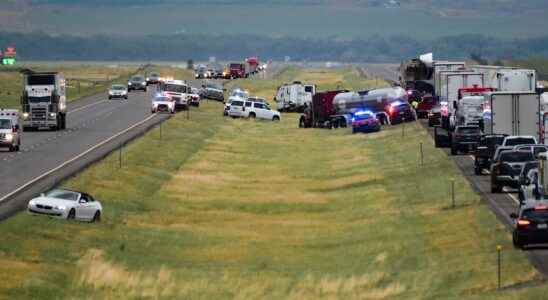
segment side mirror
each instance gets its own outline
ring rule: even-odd
[[[512,213],[509,215],[511,219],[517,219],[518,217],[516,213]]]

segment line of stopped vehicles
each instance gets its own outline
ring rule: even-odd
[[[435,61],[431,52],[401,63],[400,69],[400,85],[406,89],[419,118],[428,118],[428,127],[433,127],[435,143],[436,147],[449,147],[451,156],[465,153],[474,159],[474,175],[479,176],[490,175],[491,193],[507,192],[517,203],[517,210],[510,214],[513,227],[513,243],[515,247],[523,249],[548,243],[548,171],[547,164],[548,94],[544,92],[544,87],[537,83],[537,75],[535,70],[503,66],[468,65],[464,62],[452,61]],[[518,193],[517,199],[512,193]]]

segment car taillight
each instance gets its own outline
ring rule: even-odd
[[[530,225],[530,221],[529,220],[519,219],[517,223],[518,227],[521,228],[526,228]]]
[[[390,114],[393,114],[395,112],[395,108],[392,106],[390,106],[389,111]]]

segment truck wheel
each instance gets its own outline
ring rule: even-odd
[[[62,129],[65,130],[66,128],[66,116],[64,113],[61,118],[62,120]]]
[[[475,175],[480,176],[478,175],[482,175],[481,169],[480,167],[476,165],[474,169],[474,171]]]
[[[281,119],[277,116],[274,116],[273,119],[274,122],[279,122],[280,120]]]
[[[251,112],[250,114],[249,112],[249,118],[254,118],[252,119],[256,118],[256,117],[255,113]]]
[[[502,187],[501,187],[497,185],[493,185],[492,183],[491,188],[491,192],[494,193],[498,193],[502,192]]]
[[[457,155],[458,153],[458,149],[454,146],[452,146],[451,149],[451,155]]]
[[[15,150],[15,146],[10,145],[8,149],[9,152],[14,152]]]

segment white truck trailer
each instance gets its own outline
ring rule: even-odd
[[[455,127],[457,123],[456,116],[456,109],[458,108],[459,90],[465,88],[477,86],[484,87],[484,75],[481,73],[469,71],[444,71],[439,73],[439,81],[437,87],[439,86],[439,92],[438,96],[441,107],[441,123],[443,128],[447,129],[451,129]]]
[[[280,111],[303,111],[305,107],[311,105],[312,101],[312,98],[316,91],[316,86],[312,84],[303,84],[298,81],[296,81],[290,84],[285,84],[279,87],[276,95],[274,99],[277,103],[277,109]]]
[[[442,78],[441,74],[447,72],[449,72],[462,71],[466,69],[466,65],[465,62],[461,62],[455,61],[456,62],[446,61],[437,61],[433,63],[434,73],[434,78],[435,96],[439,96]]]
[[[483,124],[483,130],[485,134],[495,134],[522,135],[533,136],[540,140],[541,134],[540,130],[541,112],[541,107],[540,96],[535,92],[498,92],[486,93],[485,98]]]
[[[524,69],[512,67],[496,66],[472,66],[469,68],[475,71],[483,73],[485,76],[486,86],[494,88],[498,91],[526,91],[535,92],[537,84],[536,79],[536,70]]]

